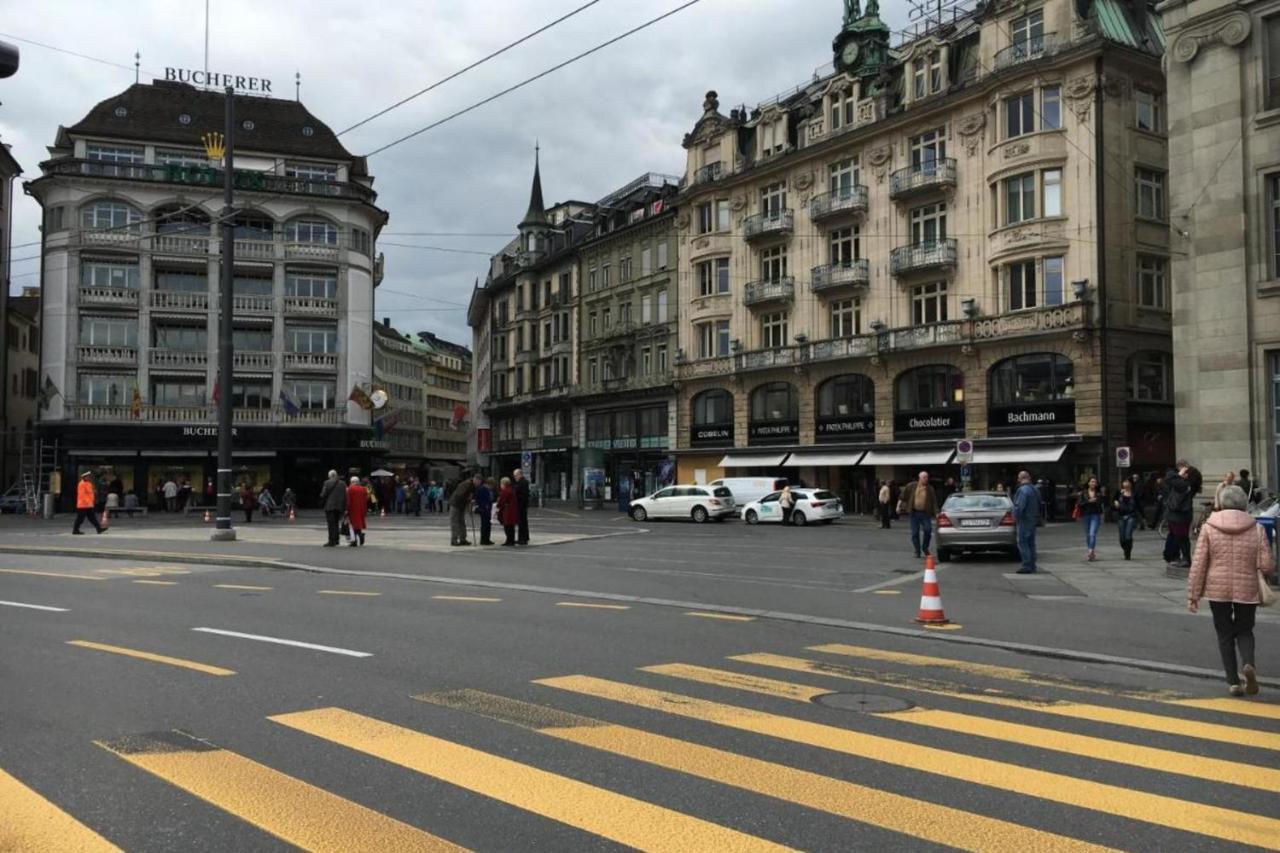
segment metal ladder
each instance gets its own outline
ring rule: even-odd
[[[25,503],[25,508],[28,515],[39,515],[42,511],[42,496],[48,489],[51,476],[58,468],[59,454],[59,446],[57,440],[50,442],[36,439],[29,455],[24,442],[21,484]]]

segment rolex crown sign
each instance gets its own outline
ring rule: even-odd
[[[387,392],[382,389],[376,389],[370,395],[370,399],[375,409],[381,409],[386,406],[389,399]]]
[[[206,154],[211,164],[219,164],[223,161],[225,154],[225,150],[224,137],[222,133],[214,132],[203,134],[201,138],[205,148]]]

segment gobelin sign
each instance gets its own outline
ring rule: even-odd
[[[253,92],[272,93],[271,83],[269,79],[213,72],[206,70],[165,67],[165,80],[219,88],[230,87],[242,91]]]

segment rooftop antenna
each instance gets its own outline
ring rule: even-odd
[[[135,53],[135,84],[140,83],[140,52],[136,50]]]
[[[300,70],[295,72],[295,100],[300,102],[300,82],[301,78],[300,74]]]

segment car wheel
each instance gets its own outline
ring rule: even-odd
[[[803,513],[797,511],[792,514],[792,521],[794,525],[803,527],[807,524],[807,520]]]
[[[642,507],[632,507],[631,514],[632,519],[637,522],[644,522],[647,518],[647,511]]]
[[[709,517],[707,510],[701,506],[696,506],[692,512],[692,518],[695,523],[705,523]]]
[[[748,510],[744,518],[747,524],[751,525],[755,525],[759,523],[759,518],[758,513],[754,510]]]
[[[952,558],[952,554],[950,550],[940,548],[937,551],[937,557],[938,561],[943,563],[950,562]]]

